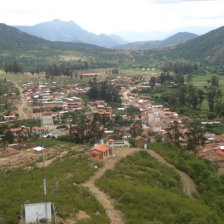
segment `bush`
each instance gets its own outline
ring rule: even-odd
[[[132,147],[136,147],[136,139],[131,137],[131,138],[128,139],[128,141],[131,146]]]

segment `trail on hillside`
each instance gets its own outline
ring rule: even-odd
[[[123,213],[115,208],[113,204],[113,200],[106,194],[94,185],[95,180],[101,177],[107,169],[113,169],[117,161],[118,161],[122,158],[133,153],[134,152],[139,151],[142,149],[132,148],[121,148],[123,149],[118,149],[114,150],[114,152],[115,156],[109,158],[104,160],[105,164],[104,167],[100,168],[95,174],[95,175],[91,177],[88,181],[83,184],[83,186],[88,187],[90,191],[97,199],[103,206],[105,209],[107,214],[111,221],[111,224],[121,224],[125,223],[125,218]]]
[[[149,155],[153,156],[156,159],[163,164],[164,164],[175,169],[180,176],[182,185],[183,187],[183,192],[187,194],[189,197],[193,198],[193,194],[198,194],[195,183],[194,182],[187,174],[182,171],[181,171],[178,169],[173,165],[164,160],[164,158],[156,152],[150,149],[150,150],[147,151],[151,154]]]

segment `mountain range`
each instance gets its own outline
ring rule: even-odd
[[[26,70],[30,70],[39,63],[45,65],[56,63],[63,61],[71,61],[77,60],[88,61],[89,65],[93,67],[104,67],[135,66],[133,67],[142,66],[148,66],[148,62],[160,62],[163,60],[169,61],[174,60],[181,60],[183,59],[194,62],[201,62],[213,65],[224,65],[224,26],[181,44],[177,44],[170,46],[138,51],[131,50],[127,51],[121,50],[113,50],[82,43],[62,42],[57,42],[49,41],[27,34],[16,28],[4,24],[0,24],[0,66],[7,61],[17,60],[25,66],[26,66]],[[166,41],[169,45],[173,43],[168,39]]]
[[[85,30],[81,27],[72,21],[66,22],[56,19],[55,20],[48,22],[41,23],[33,26],[15,26],[20,30],[29,34],[51,41],[74,42],[80,42],[84,43],[91,44],[102,47],[115,49],[136,50],[148,49],[152,48],[168,46],[174,44],[183,43],[198,36],[191,33],[184,32],[176,34],[162,41],[144,41],[129,43],[120,37],[116,35],[107,35],[103,34],[97,35],[89,32]]]
[[[14,26],[17,28],[22,31],[35,36],[48,40],[52,41],[75,42],[81,42],[91,44],[102,47],[110,48],[114,46],[124,44],[128,42],[119,37],[115,35],[108,36],[108,35],[103,34],[97,35],[89,32],[85,30],[75,23],[73,21],[65,22],[58,19],[55,19],[55,20],[48,22],[41,23],[33,26]]]
[[[163,47],[183,43],[187,41],[195,38],[199,36],[197,35],[192,33],[184,32],[180,32],[164,40],[160,41],[141,41],[130,43],[124,45],[116,46],[115,49],[136,50],[139,50],[155,48]]]

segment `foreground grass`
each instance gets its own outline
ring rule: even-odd
[[[89,190],[79,185],[95,173],[96,169],[94,167],[95,163],[89,160],[87,155],[76,153],[68,153],[71,155],[69,158],[68,154],[64,157],[56,159],[52,164],[46,168],[46,172],[48,191],[48,201],[54,202],[57,208],[58,215],[65,221],[68,217],[74,217],[80,210],[85,212],[91,217],[84,221],[79,221],[76,223],[94,224],[102,224],[109,223],[109,219],[106,215],[105,211],[101,204],[87,191]],[[29,170],[19,169],[12,170],[0,175],[0,224],[18,223],[21,206],[26,202],[33,203],[44,201],[42,185],[42,170],[37,168],[33,164],[33,169]],[[95,214],[99,211],[98,215]]]
[[[156,143],[149,145],[165,158],[168,162],[173,164],[179,169],[187,173],[194,181],[197,185],[200,193],[200,200],[205,204],[215,210],[219,216],[223,221],[224,217],[224,187],[224,175],[218,177],[216,174],[217,169],[207,160],[201,159],[194,155],[190,154],[184,149],[176,147],[170,142],[164,143]]]
[[[110,196],[116,200],[116,207],[121,210],[126,216],[127,221],[126,224],[132,224],[161,223],[168,224],[173,223],[177,224],[194,223],[209,223],[213,224],[219,222],[214,214],[209,207],[203,204],[198,200],[191,199],[182,193],[178,174],[173,169],[161,164],[153,158],[145,151],[141,151],[125,158],[118,162],[114,170],[108,170],[103,177],[97,180],[96,183],[103,191],[108,192]]]

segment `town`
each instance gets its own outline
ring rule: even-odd
[[[15,154],[22,154],[21,150],[24,146],[20,148],[22,137],[28,138],[38,136],[46,138],[57,138],[61,136],[71,135],[72,128],[75,124],[72,124],[72,113],[85,114],[89,120],[88,126],[93,120],[93,115],[95,114],[102,118],[104,117],[107,121],[115,122],[117,125],[107,125],[99,127],[103,130],[102,139],[94,139],[94,143],[101,142],[106,142],[112,138],[115,142],[114,145],[121,146],[130,146],[146,147],[147,143],[152,143],[158,141],[158,137],[162,141],[166,140],[169,127],[178,122],[178,130],[183,136],[178,138],[182,146],[186,145],[186,136],[184,136],[188,131],[183,123],[187,116],[180,116],[169,108],[151,100],[150,97],[143,96],[133,90],[139,90],[151,88],[150,83],[151,76],[142,77],[122,76],[117,76],[109,81],[110,84],[119,87],[119,93],[121,100],[119,107],[111,108],[105,100],[86,101],[81,97],[88,92],[90,87],[84,87],[80,83],[61,86],[54,81],[51,84],[47,83],[24,83],[21,88],[21,92],[20,99],[22,108],[14,112],[9,115],[3,115],[3,120],[0,124],[9,124],[9,128],[13,122],[19,120],[34,120],[39,126],[31,126],[21,125],[15,128],[9,129],[13,136],[13,144],[8,144],[5,150],[1,151],[0,157],[2,158]],[[206,140],[204,146],[197,146],[197,155],[207,159],[216,164],[222,169],[224,162],[224,134],[218,135],[211,133],[204,133]],[[99,76],[101,79],[106,77],[95,73],[88,73],[79,75],[88,82]],[[220,125],[220,121],[207,121],[201,121],[201,127],[208,125]],[[3,97],[10,98],[16,97],[16,93],[8,93]],[[84,132],[87,132],[88,128],[86,126]],[[161,85],[157,82],[156,85]],[[19,112],[16,117],[17,111]]]

